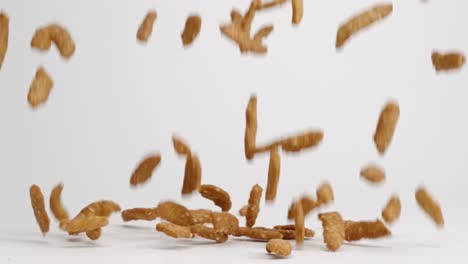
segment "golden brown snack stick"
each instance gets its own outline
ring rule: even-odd
[[[0,12],[0,70],[1,68],[8,48],[9,30],[9,19],[6,13],[2,12]]]
[[[317,206],[322,206],[334,201],[334,194],[331,185],[327,182],[323,182],[317,189],[316,193],[317,197]]]
[[[112,201],[108,200],[102,200],[100,201],[94,202],[83,208],[80,212],[80,214],[82,214],[86,216],[90,216],[92,215],[96,216],[109,217],[112,213],[121,211],[121,210],[120,206],[116,203]]]
[[[327,213],[319,214],[319,218],[322,223],[323,229],[323,235],[324,241],[330,251],[335,251],[342,245],[345,238],[345,230],[343,221],[340,214],[337,212],[331,212]]]
[[[108,217],[91,215],[87,216],[83,214],[78,214],[76,217],[68,221],[63,219],[60,223],[60,228],[65,231],[76,234],[80,233],[94,230],[106,226],[109,222],[107,218]]]
[[[249,100],[246,110],[246,124],[244,142],[245,156],[247,160],[253,159],[256,146],[257,123],[257,97],[254,95],[252,95]]]
[[[387,102],[382,111],[379,118],[374,137],[374,141],[377,149],[379,153],[383,155],[386,151],[393,137],[394,133],[400,114],[400,110],[397,102],[393,101]]]
[[[304,214],[304,216],[306,216],[314,209],[318,207],[318,205],[316,201],[311,197],[306,195],[303,195],[300,200]],[[292,219],[294,218],[295,202],[293,201],[288,210],[288,219]]]
[[[225,212],[220,213],[214,212],[212,214],[212,218],[213,228],[214,228],[216,232],[220,232],[228,234],[234,234],[236,233],[238,228],[239,228],[239,222],[237,218],[233,215],[229,213]]]
[[[155,220],[158,216],[158,214],[156,208],[132,208],[134,209],[129,209],[123,210],[121,214],[123,221],[128,222],[128,221],[141,220],[151,221]]]
[[[245,15],[243,16],[236,10],[233,9],[231,12],[231,24],[225,24],[220,26],[220,31],[227,37],[236,43],[239,47],[239,49],[242,53],[247,52],[252,52],[261,54],[266,53],[267,49],[262,42],[264,38],[268,36],[273,30],[273,25],[268,25],[263,27],[255,34],[253,38],[251,36],[251,25],[257,9],[259,7],[257,1],[252,1]]]
[[[54,43],[62,57],[67,59],[71,57],[74,53],[76,48],[73,40],[69,32],[62,26],[58,24],[53,23],[43,27],[39,28],[35,33],[31,41],[31,47],[44,51],[50,48],[52,42]]]
[[[194,225],[194,220],[189,210],[185,207],[175,202],[170,201],[160,202],[157,208],[158,213],[159,217],[167,221],[178,225],[185,226],[189,226]]]
[[[347,21],[339,27],[337,34],[336,41],[336,49],[341,48],[348,39],[354,34],[366,28],[380,20],[381,20],[388,16],[392,11],[392,4],[391,3],[387,4],[379,4],[372,7],[354,16]]]
[[[91,230],[86,232],[86,236],[90,239],[92,240],[96,240],[100,238],[102,232],[102,228],[96,228],[98,229]]]
[[[283,233],[283,231],[293,231],[295,232],[296,228],[294,224],[290,224],[292,225],[277,225],[272,228],[277,231],[282,232],[284,239],[295,239],[295,234],[290,238],[286,238],[285,233]],[[316,234],[315,233],[313,230],[306,228],[304,228],[304,236],[307,237],[312,237]]]
[[[192,157],[192,166],[193,172],[192,176],[193,180],[192,179],[193,185],[192,187],[193,191],[198,190],[200,189],[202,178],[202,170],[200,161],[197,155],[194,154]]]
[[[69,219],[69,215],[62,203],[61,196],[61,194],[63,189],[63,185],[64,184],[60,183],[55,186],[51,192],[51,193],[49,201],[49,206],[51,211],[55,218],[59,221],[63,220],[67,220]]]
[[[254,239],[267,241],[271,239],[282,239],[283,237],[281,233],[277,231],[270,230],[266,230],[254,228],[244,227],[239,227],[237,233],[232,235],[237,237],[244,236],[249,237]]]
[[[301,22],[303,15],[303,0],[292,0],[292,11],[293,9],[292,22],[294,24],[298,24]]]
[[[29,92],[27,98],[29,103],[31,107],[35,108],[41,104],[45,103],[49,96],[51,90],[54,84],[51,78],[41,65],[37,70],[34,78],[30,86]]]
[[[200,209],[196,210],[190,210],[190,212],[194,220],[194,224],[200,224],[211,223],[213,222],[212,217],[212,212],[211,210],[203,209]]]
[[[173,135],[172,137],[173,147],[177,154],[182,155],[190,155],[191,151],[189,145],[181,138],[176,135]]]
[[[267,2],[259,1],[258,2],[260,3],[257,3],[256,10],[261,10],[270,8],[278,6],[283,4],[289,1],[290,0],[271,0]]]
[[[294,220],[295,224],[296,240],[296,244],[300,246],[303,244],[304,240],[305,231],[304,222],[304,212],[302,207],[302,203],[298,200],[295,204]]]
[[[203,238],[216,241],[218,243],[223,243],[228,239],[228,235],[222,232],[217,232],[212,228],[202,225],[195,225],[190,228],[191,232],[195,235],[199,236]]]
[[[269,166],[268,177],[268,181],[267,186],[266,193],[265,197],[266,201],[271,201],[275,200],[276,197],[279,180],[280,174],[280,158],[277,147],[275,148],[271,151],[270,156]]]
[[[374,239],[383,237],[391,235],[390,231],[381,221],[377,219],[377,220],[373,222],[369,221],[362,221],[358,222],[352,221],[344,221],[345,235],[345,241],[356,241],[365,238],[370,239]]]
[[[288,152],[298,152],[308,148],[311,148],[316,146],[322,141],[323,137],[323,132],[319,131],[310,131],[303,133],[281,140],[281,146],[283,151]]]
[[[362,178],[371,183],[375,184],[383,182],[385,179],[385,171],[379,166],[375,164],[369,164],[367,165],[361,169],[360,174],[361,178]]]
[[[239,209],[239,215],[245,217],[247,215],[248,205],[244,205],[243,207]]]
[[[181,193],[183,195],[191,194],[194,190],[193,189],[194,184],[193,180],[193,156],[190,154],[191,155],[187,155],[186,160],[184,172],[184,178]]]
[[[434,67],[436,71],[447,71],[461,68],[465,63],[466,60],[464,55],[462,53],[456,52],[449,52],[444,54],[437,51],[434,51],[431,56],[432,62]]]
[[[138,29],[137,34],[137,39],[141,41],[146,42],[151,35],[153,28],[154,23],[157,17],[157,14],[155,10],[149,10],[141,24]]]
[[[382,211],[382,217],[385,221],[387,223],[392,223],[397,220],[400,216],[401,212],[401,203],[399,198],[397,195],[393,195],[389,200],[386,205],[384,209]]]
[[[294,225],[293,224],[293,229],[274,229],[262,227],[254,227],[254,229],[256,229],[272,231],[280,232],[282,235],[284,240],[295,240],[296,238],[296,233]],[[309,229],[305,229],[305,237],[309,238],[314,236],[315,233],[311,230]]]
[[[271,239],[267,242],[266,247],[266,252],[285,257],[290,255],[292,250],[291,244],[285,240],[281,239]]]
[[[415,197],[417,202],[427,215],[431,217],[434,222],[441,228],[444,224],[444,219],[442,211],[438,202],[436,202],[424,187],[420,187],[416,190]]]
[[[184,30],[182,34],[181,35],[182,41],[184,46],[190,45],[193,42],[200,32],[201,28],[201,17],[198,15],[192,15],[188,17],[186,21]]]
[[[199,189],[200,194],[205,198],[210,200],[214,202],[214,204],[220,207],[224,212],[229,211],[232,205],[231,198],[230,200],[230,195],[225,191],[217,186],[205,184],[200,186]]]
[[[173,223],[167,222],[161,222],[156,225],[156,230],[174,238],[192,238],[193,236],[191,232],[190,227],[185,226],[181,226]]]
[[[50,220],[46,211],[45,206],[44,197],[39,186],[37,185],[32,185],[29,190],[31,203],[36,220],[40,228],[42,233],[44,236],[48,233],[50,226]]]
[[[159,164],[161,160],[161,155],[159,154],[151,154],[144,158],[137,167],[133,173],[130,179],[130,185],[132,186],[136,186],[144,183],[151,178],[152,175],[154,170]]]
[[[246,217],[246,227],[250,227],[254,226],[257,217],[260,210],[260,200],[262,195],[263,189],[257,184],[255,184],[251,190],[248,202],[247,214]]]

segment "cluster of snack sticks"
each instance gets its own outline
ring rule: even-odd
[[[240,226],[238,218],[229,212],[232,206],[229,193],[217,186],[202,183],[200,159],[181,138],[173,135],[173,143],[175,151],[186,159],[184,180],[181,192],[184,196],[196,191],[222,209],[220,213],[206,209],[190,210],[180,204],[170,201],[163,201],[154,208],[136,208],[124,210],[121,214],[124,221],[141,220],[151,221],[159,218],[166,221],[156,224],[156,230],[172,237],[190,238],[196,236],[222,243],[230,236],[246,236],[256,240],[267,241],[266,248],[267,252],[282,256],[290,255],[292,248],[288,240],[296,240],[297,245],[302,245],[305,238],[314,236],[314,232],[304,226],[304,217],[316,209],[335,200],[330,183],[323,182],[317,189],[316,198],[305,195],[292,203],[288,211],[288,219],[295,220],[293,225],[280,225],[270,228],[254,226],[260,210],[260,201],[263,191],[262,187],[256,184],[252,188],[247,204],[239,210],[239,214],[245,218],[245,227]],[[280,175],[280,151],[286,154],[316,147],[323,139],[323,131],[308,131],[280,139],[258,146],[256,141],[257,127],[257,98],[253,95],[248,102],[246,113],[245,146],[245,155],[247,160],[252,160],[258,153],[269,152],[270,159],[265,197],[265,201],[275,201]],[[251,26],[256,12],[285,4],[290,2],[292,9],[292,23],[297,25],[301,22],[304,10],[303,0],[271,0],[267,2],[253,0],[244,15],[234,8],[231,12],[231,22],[220,26],[220,32],[237,44],[241,52],[264,53],[268,50],[263,41],[273,30],[273,25],[263,26],[251,37]],[[105,200],[92,203],[80,211],[74,218],[70,218],[61,201],[62,183],[53,188],[50,197],[50,210],[59,223],[60,228],[74,236],[84,232],[93,241],[101,236],[102,228],[109,224],[108,218],[112,213],[121,211],[120,206],[114,202]],[[318,214],[323,227],[323,238],[328,249],[335,251],[346,241],[354,241],[364,238],[372,239],[391,235],[390,231],[381,220],[369,221],[359,221],[343,220],[338,211]],[[339,26],[336,37],[336,49],[340,49],[354,35],[390,15],[393,9],[392,4],[377,4],[355,15]],[[36,30],[31,41],[31,47],[40,51],[47,51],[54,44],[63,58],[68,59],[75,53],[75,43],[70,34],[63,26],[53,22]],[[400,113],[398,104],[392,101],[385,105],[380,115],[374,137],[375,144],[379,153],[384,155],[393,137]],[[53,80],[41,65],[40,65],[31,84],[27,98],[30,105],[34,108],[46,102],[53,86]],[[30,197],[35,217],[44,235],[49,231],[50,221],[45,207],[44,198],[39,186],[33,184],[30,189]],[[144,158],[135,170],[130,179],[130,185],[135,186],[147,182],[161,161],[161,154],[151,154]],[[441,53],[434,50],[431,59],[436,71],[445,71],[461,68],[465,62],[464,54],[456,52]],[[444,223],[442,212],[439,205],[423,187],[419,187],[415,194],[416,201],[425,212],[441,227]],[[181,37],[184,46],[191,45],[200,33],[202,22],[200,15],[192,15],[187,18]],[[144,18],[135,35],[140,42],[147,42],[150,38],[157,15],[156,10],[150,10]],[[0,69],[3,63],[8,46],[9,18],[4,12],[0,12]],[[401,203],[397,195],[393,195],[382,211],[382,218],[387,223],[392,223],[400,217]],[[361,169],[361,177],[372,184],[382,183],[385,178],[384,170],[376,164],[368,164]]]
[[[295,222],[290,225],[278,225],[271,228],[255,226],[257,217],[260,211],[260,202],[264,189],[256,183],[252,188],[246,205],[239,210],[239,215],[245,218],[245,226],[241,226],[237,217],[229,212],[232,206],[230,194],[218,186],[202,183],[202,172],[199,158],[181,138],[174,135],[172,141],[176,153],[186,158],[183,186],[181,190],[182,195],[199,192],[201,196],[211,201],[220,208],[220,212],[204,209],[191,210],[180,204],[172,201],[163,201],[153,208],[133,208],[121,211],[123,221],[143,220],[152,221],[158,218],[165,220],[156,225],[156,230],[174,238],[190,238],[197,236],[220,243],[225,242],[229,236],[243,236],[267,242],[266,248],[267,252],[281,256],[287,256],[291,253],[292,247],[288,240],[295,240],[297,246],[301,246],[306,238],[313,237],[315,232],[305,227],[305,217],[315,209],[335,201],[331,185],[327,182],[322,183],[317,189],[315,198],[305,195],[292,203],[287,213],[287,218]],[[275,201],[280,174],[280,150],[285,153],[298,152],[316,147],[322,140],[324,134],[320,131],[311,131],[277,139],[270,143],[257,147],[256,141],[257,127],[257,96],[251,96],[246,108],[245,155],[247,160],[252,160],[257,153],[270,152],[267,187],[265,197],[265,201]],[[121,210],[118,204],[105,200],[95,202],[87,206],[71,219],[61,201],[62,183],[53,188],[50,197],[50,210],[59,223],[59,228],[71,235],[85,233],[92,240],[99,239],[103,227],[107,225],[110,214]],[[327,212],[318,215],[323,227],[323,240],[329,250],[335,251],[346,241],[356,241],[364,238],[373,239],[387,236],[392,233],[381,220],[369,221],[360,221],[344,220],[338,212]],[[381,112],[376,128],[374,139],[377,150],[383,154],[391,143],[399,115],[399,106],[394,102],[389,102]],[[148,182],[161,161],[161,154],[151,154],[144,158],[136,168],[130,178],[130,186],[136,186]],[[44,235],[48,232],[50,221],[45,207],[43,194],[37,184],[30,187],[31,202],[36,219]],[[441,227],[444,223],[442,212],[439,205],[422,186],[421,187],[416,190],[415,198],[420,207]],[[400,217],[401,205],[398,196],[392,196],[382,211],[382,217],[386,223],[392,223]],[[381,168],[369,166],[361,171],[361,176],[372,183],[382,182],[385,176]]]

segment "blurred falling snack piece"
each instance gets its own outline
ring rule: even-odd
[[[130,185],[133,186],[141,185],[150,179],[152,175],[154,170],[159,164],[161,160],[161,155],[159,154],[151,154],[144,158],[137,167],[134,171],[130,179]]]
[[[64,184],[60,183],[55,186],[51,192],[51,194],[49,200],[49,206],[54,216],[58,221],[67,220],[69,219],[69,215],[62,203],[61,194],[63,189],[63,185]]]
[[[181,35],[182,41],[184,46],[190,45],[196,38],[199,34],[201,29],[201,25],[202,21],[200,16],[198,15],[192,15],[188,17],[186,21],[184,30],[182,34]]]
[[[393,195],[389,200],[386,205],[382,211],[382,217],[385,221],[387,223],[392,223],[396,221],[400,216],[401,212],[401,202],[398,196],[397,195]]]
[[[298,24],[301,22],[303,15],[303,8],[304,10],[303,4],[303,0],[291,0],[292,4],[292,14],[293,12],[292,19],[292,23],[294,24]]]
[[[341,215],[337,212],[331,212],[319,214],[319,218],[322,223],[323,231],[323,236],[324,242],[329,250],[336,251],[343,244],[345,237],[345,230],[343,221]]]
[[[275,200],[276,197],[279,180],[280,174],[280,157],[278,152],[278,148],[273,148],[270,154],[269,168],[268,175],[267,190],[266,188],[265,200],[267,201],[271,201]]]
[[[394,101],[388,101],[385,105],[380,114],[377,126],[375,131],[374,138],[375,145],[378,151],[382,156],[386,151],[392,140],[399,119],[400,113],[400,109],[398,103]]]
[[[27,98],[29,103],[31,107],[35,108],[42,104],[44,104],[48,99],[51,90],[54,84],[53,81],[43,67],[39,67],[36,72],[35,76],[30,86],[29,91]]]
[[[46,210],[45,207],[44,197],[40,188],[38,185],[32,185],[29,190],[31,203],[32,208],[37,222],[43,235],[45,236],[49,231],[50,225],[50,220]]]
[[[153,26],[155,21],[157,17],[157,14],[155,10],[149,10],[138,29],[137,34],[137,39],[141,41],[146,42],[149,38],[150,37],[153,30]]]
[[[441,208],[438,202],[434,200],[432,196],[429,193],[424,187],[420,187],[416,190],[415,197],[417,202],[427,215],[431,217],[434,222],[441,228],[444,224],[444,219]]]
[[[393,8],[391,3],[389,4],[379,4],[372,7],[352,17],[347,21],[339,27],[337,34],[336,41],[336,49],[341,48],[350,37],[358,32],[383,19],[391,13]]]
[[[357,222],[348,220],[344,221],[345,237],[345,241],[356,241],[364,238],[369,239],[375,239],[391,235],[390,231],[380,220],[372,221],[361,221]]]
[[[248,202],[248,205],[246,219],[246,227],[250,227],[254,226],[259,212],[260,210],[260,200],[262,195],[263,189],[257,184],[255,184],[252,188],[250,194]]]
[[[67,29],[61,25],[53,23],[46,26],[40,28],[36,30],[33,37],[31,41],[31,47],[37,49],[41,51],[47,51],[50,47],[52,42],[54,43],[62,57],[68,59],[74,54],[76,48],[75,43]]]
[[[452,70],[459,69],[464,65],[466,60],[464,55],[462,53],[456,52],[441,53],[437,51],[434,51],[431,57],[433,65],[436,71],[447,71]]]
[[[371,183],[375,184],[382,183],[385,179],[385,172],[382,168],[375,164],[369,164],[367,165],[361,169],[360,174],[361,178],[362,178]]]
[[[6,13],[2,12],[0,12],[0,71],[8,48],[9,30],[9,19]]]

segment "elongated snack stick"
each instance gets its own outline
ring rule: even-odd
[[[247,215],[248,205],[244,205],[243,207],[239,209],[239,215],[245,217]]]
[[[160,202],[157,208],[158,213],[159,217],[167,221],[178,225],[185,226],[189,226],[194,225],[194,221],[193,217],[188,209],[182,205],[175,202],[170,201]]]
[[[295,204],[295,215],[294,220],[295,224],[296,240],[296,244],[301,247],[304,241],[305,232],[304,221],[304,212],[302,207],[302,203],[298,200]]]
[[[59,51],[62,57],[68,59],[74,54],[76,48],[75,43],[72,38],[69,32],[62,26],[58,24],[53,23],[38,29],[35,33],[31,41],[31,47],[44,51],[48,50],[53,42]]]
[[[193,157],[191,154],[186,157],[186,160],[184,172],[184,176],[182,188],[181,193],[182,195],[186,195],[191,194],[194,190],[193,185],[194,187],[193,170]]]
[[[149,10],[144,19],[138,29],[137,34],[137,39],[141,41],[145,42],[148,40],[151,35],[153,28],[154,23],[157,17],[157,14],[155,10]]]
[[[298,24],[301,22],[303,15],[303,0],[292,0],[292,11],[293,9],[292,22],[294,24]]]
[[[388,147],[392,140],[397,123],[399,118],[400,112],[399,106],[398,106],[397,102],[391,101],[387,102],[380,115],[374,136],[374,141],[377,149],[379,153],[383,155],[386,151]]]
[[[86,232],[86,236],[91,240],[95,240],[99,239],[102,233],[102,228],[99,228],[89,231]]]
[[[46,102],[49,96],[51,90],[54,84],[51,78],[42,66],[37,69],[34,79],[31,84],[27,98],[29,103],[31,107],[35,108],[40,105]]]
[[[323,138],[323,133],[320,131],[307,131],[309,132],[302,133],[282,140],[281,143],[282,150],[286,152],[299,152],[305,149],[314,147],[318,145],[322,140]]]
[[[431,57],[433,65],[436,71],[446,71],[458,69],[462,67],[465,63],[466,60],[464,55],[461,53],[455,52],[451,52],[443,54],[437,51],[434,51]]]
[[[298,201],[301,203],[304,215],[305,216],[306,216],[314,209],[318,207],[318,204],[312,197],[305,195],[301,197],[302,198]],[[295,202],[293,202],[289,208],[288,211],[288,219],[292,219],[294,218]]]
[[[239,222],[237,218],[233,215],[229,213],[225,212],[220,213],[214,212],[212,214],[212,218],[213,228],[214,228],[216,232],[221,232],[229,235],[237,233],[237,231],[239,227]]]
[[[399,198],[397,195],[393,195],[389,200],[386,205],[384,209],[382,211],[382,217],[385,221],[387,223],[392,223],[397,220],[400,216],[401,212],[401,203]]]
[[[199,189],[201,185],[202,179],[202,170],[200,161],[197,155],[194,154],[192,157],[192,168],[193,172],[192,176],[193,180],[192,179],[193,184],[192,189],[194,191]]]
[[[263,43],[263,39],[267,37],[273,30],[273,25],[267,25],[260,28],[251,38],[251,25],[257,9],[261,7],[258,0],[253,0],[244,16],[241,15],[238,10],[233,9],[231,12],[231,24],[224,24],[220,26],[220,32],[233,41],[238,45],[239,49],[242,53],[248,52],[252,52],[262,54],[267,52],[267,47]],[[271,7],[277,4],[276,2],[274,5],[266,6],[264,7]]]
[[[296,229],[295,225],[293,224],[289,225],[277,225],[273,227],[273,229],[283,233],[283,238],[286,239],[286,237],[283,232],[284,231],[295,231]],[[304,228],[304,236],[307,237],[314,237],[315,233],[313,230],[306,228]],[[291,238],[295,238],[295,235],[294,237]]]
[[[330,183],[326,182],[323,182],[317,189],[316,193],[317,197],[317,206],[325,205],[330,203],[334,201],[334,194],[331,186]]]
[[[247,160],[253,159],[255,151],[256,145],[257,123],[257,97],[254,95],[252,95],[249,100],[247,107],[245,117],[246,115],[246,123],[244,143],[245,152],[245,156]]]
[[[243,227],[239,227],[237,233],[232,235],[237,237],[244,236],[259,240],[267,241],[271,239],[282,239],[283,237],[281,233],[277,231],[271,230],[264,230],[255,228]]]
[[[191,151],[189,145],[182,139],[176,135],[173,135],[172,137],[173,147],[177,154],[182,155],[190,155]]]
[[[132,209],[127,209],[122,211],[121,216],[124,222],[132,221],[137,220],[142,220],[151,221],[155,220],[158,216],[158,214],[156,208],[134,208]]]
[[[195,225],[199,224],[212,223],[213,221],[212,215],[212,211],[211,210],[203,209],[199,209],[197,210],[190,210],[190,212],[193,218],[194,222]]]
[[[390,231],[379,219],[373,222],[369,221],[362,221],[358,222],[352,221],[346,220],[348,221],[344,221],[345,235],[345,241],[356,241],[365,238],[370,239],[374,239],[384,237],[391,235]]]
[[[340,214],[337,212],[331,212],[319,214],[319,218],[322,223],[323,229],[323,235],[324,241],[330,251],[335,251],[342,245],[345,238],[345,230],[343,221]]]
[[[167,222],[161,222],[163,223],[158,223],[156,226],[156,230],[174,238],[192,238],[193,236],[191,232],[190,227],[185,226],[181,226],[173,223]]]
[[[109,217],[112,213],[121,211],[121,207],[116,203],[112,201],[108,200],[99,200],[101,201],[94,202],[83,208],[80,212],[80,214],[82,214],[86,216],[92,216],[90,215],[105,217]]]
[[[269,253],[285,257],[290,255],[292,250],[291,244],[285,240],[279,239],[270,239],[266,245],[266,251]]]
[[[224,212],[229,211],[232,205],[232,204],[229,193],[218,187],[217,186],[205,184],[206,185],[201,185],[199,189],[200,194],[205,198],[210,200],[214,202],[215,205],[219,206],[222,210]]]
[[[40,228],[42,233],[44,236],[48,233],[50,226],[50,220],[46,211],[45,206],[44,197],[39,186],[37,185],[32,185],[29,190],[31,203],[36,220]]]
[[[262,195],[263,189],[257,184],[256,183],[251,190],[248,202],[248,205],[246,219],[246,227],[250,227],[254,226],[257,217],[260,210],[260,200]]]
[[[228,240],[228,235],[222,232],[218,232],[216,231],[212,228],[202,225],[196,225],[189,228],[194,235],[207,239],[216,241],[216,243],[223,243]]]
[[[377,184],[383,182],[385,179],[385,172],[382,168],[377,165],[373,164],[369,164],[362,168],[360,172],[360,176],[364,179],[370,183]]]
[[[266,201],[271,201],[275,200],[276,197],[279,180],[280,174],[280,158],[277,147],[271,151],[270,155],[270,159],[268,175],[268,182],[265,197]]]
[[[133,173],[130,179],[130,185],[132,186],[136,186],[144,183],[150,179],[152,175],[154,170],[159,164],[161,160],[161,155],[159,154],[151,154],[143,159],[137,167]]]
[[[184,30],[182,34],[181,35],[182,41],[184,46],[190,45],[193,42],[200,32],[201,28],[201,17],[198,15],[192,15],[188,17],[186,21]]]
[[[108,217],[91,215],[87,216],[83,214],[78,214],[76,217],[68,221],[63,219],[60,223],[60,228],[65,231],[76,234],[84,232],[92,231],[96,229],[101,228],[109,224]]]
[[[431,217],[434,222],[441,228],[444,224],[444,219],[441,208],[438,202],[436,202],[424,187],[420,187],[416,190],[415,197],[418,204],[424,211],[427,215]]]
[[[51,192],[51,193],[49,201],[49,206],[51,211],[55,218],[59,221],[64,220],[68,220],[69,218],[68,212],[67,212],[62,203],[61,196],[61,194],[63,189],[63,185],[64,184],[60,183],[55,186]]]
[[[9,19],[6,13],[2,12],[0,12],[0,70],[1,68],[8,48],[9,30]]]
[[[293,224],[293,229],[278,229],[272,228],[274,229],[262,227],[254,227],[254,229],[258,229],[271,231],[275,231],[280,232],[285,240],[295,240],[296,238],[296,233],[294,225]],[[305,231],[304,236],[308,238],[313,237],[315,233],[311,230],[309,229],[305,229],[306,233]]]
[[[346,22],[340,26],[337,33],[336,42],[336,49],[341,48],[348,39],[354,34],[385,18],[391,13],[393,8],[391,3],[389,4],[379,4],[372,7],[362,12],[351,18]]]

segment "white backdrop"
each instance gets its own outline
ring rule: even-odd
[[[247,201],[250,189],[256,182],[266,187],[268,155],[260,156],[251,163],[246,162],[243,152],[245,107],[251,93],[258,95],[259,142],[311,128],[322,128],[326,136],[319,148],[296,155],[282,155],[280,187],[275,205],[263,206],[257,223],[267,226],[286,222],[286,209],[292,199],[305,192],[313,193],[320,182],[328,179],[334,188],[336,201],[328,210],[338,210],[348,219],[375,219],[392,193],[399,193],[403,207],[400,221],[391,226],[393,237],[384,240],[366,241],[344,246],[338,253],[327,252],[321,240],[321,228],[315,213],[305,223],[317,231],[317,236],[284,262],[309,262],[318,260],[322,263],[365,262],[465,262],[468,236],[466,205],[468,130],[466,123],[467,69],[447,74],[436,74],[430,60],[432,49],[468,51],[467,17],[468,1],[394,1],[393,13],[387,19],[352,39],[338,53],[335,49],[336,29],[348,17],[376,3],[370,0],[336,1],[305,1],[304,21],[297,27],[291,25],[291,9],[289,5],[256,15],[253,30],[266,23],[274,23],[275,29],[266,42],[269,49],[267,56],[240,55],[238,48],[219,32],[219,23],[228,22],[231,8],[247,9],[249,1],[134,1],[112,0],[52,1],[0,0],[0,8],[10,16],[9,46],[0,74],[0,172],[4,183],[0,185],[2,216],[0,231],[0,263],[60,262],[72,260],[79,262],[100,258],[99,263],[124,263],[141,259],[176,262],[197,261],[252,262],[269,261],[262,244],[234,241],[221,245],[175,241],[153,231],[155,223],[134,223],[141,228],[123,228],[119,214],[111,218],[111,224],[96,243],[86,239],[70,240],[53,221],[50,234],[43,239],[31,211],[28,190],[33,183],[41,186],[47,198],[52,187],[61,180],[64,184],[63,200],[71,214],[96,199],[113,199],[124,208],[152,206],[164,198],[182,201],[191,208],[206,207],[215,208],[210,202],[199,197],[182,200],[180,196],[185,161],[175,155],[171,143],[171,134],[176,133],[185,138],[199,155],[203,169],[203,182],[218,185],[231,193],[234,211]],[[69,29],[77,45],[76,54],[68,61],[62,60],[55,48],[44,54],[30,49],[30,40],[36,28],[56,20]],[[382,106],[391,97],[400,103],[401,115],[394,139],[385,157],[379,156],[371,139]],[[26,98],[31,81],[38,65],[43,65],[56,82],[47,104],[35,110],[30,109]],[[414,202],[414,189],[423,183],[442,205],[446,220],[446,227],[439,231]],[[137,189],[129,188],[129,177],[140,159],[150,151],[162,152],[162,162],[149,184]],[[183,49],[180,37],[187,15],[196,12],[202,16],[202,31],[191,47]],[[386,168],[387,180],[383,186],[373,187],[359,179],[360,167],[373,160]],[[148,45],[138,43],[135,36],[139,24],[150,7],[159,13]]]

